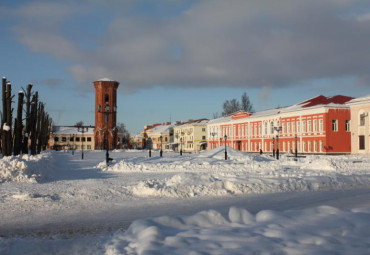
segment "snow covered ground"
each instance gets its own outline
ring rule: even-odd
[[[225,162],[223,147],[197,154],[185,154],[165,153],[162,159],[156,151],[150,159],[146,151],[115,151],[110,154],[115,160],[107,167],[104,161],[105,153],[100,151],[85,152],[85,159],[81,161],[81,152],[76,152],[74,156],[69,152],[47,152],[37,156],[6,157],[0,160],[0,254],[188,254],[192,251],[196,254],[244,254],[248,253],[287,254],[349,254],[367,254],[370,250],[369,232],[370,222],[370,158],[356,156],[309,156],[294,161],[292,157],[284,156],[278,161],[267,155],[248,154],[228,148],[229,159]]]

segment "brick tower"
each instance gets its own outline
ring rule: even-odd
[[[117,90],[119,83],[110,79],[104,78],[94,82],[95,92],[95,132],[94,130],[95,148],[98,149],[108,149],[112,149],[116,148],[117,142],[117,129],[116,125],[117,101]]]

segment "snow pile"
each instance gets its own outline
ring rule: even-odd
[[[298,211],[290,211],[280,212],[265,210],[253,215],[246,210],[234,207],[230,207],[228,220],[215,210],[203,211],[192,216],[162,217],[135,221],[125,233],[118,231],[106,245],[106,254],[272,254],[368,254],[370,245],[370,209],[355,209],[351,211],[342,211],[333,207],[324,206]]]
[[[365,187],[370,186],[370,176],[344,176],[340,175],[326,176],[305,176],[300,177],[292,175],[291,177],[285,178],[276,178],[273,176],[263,176],[259,177],[255,176],[243,176],[231,174],[210,174],[183,173],[174,175],[170,178],[160,179],[151,179],[140,181],[134,185],[124,187],[135,196],[142,197],[172,197],[183,198],[205,196],[220,196],[231,195],[252,194],[273,193],[278,192],[301,191],[308,191],[332,189],[341,189]]]
[[[227,147],[227,157],[229,160],[240,161],[253,161],[251,160],[260,161],[270,161],[273,160],[267,157],[240,151],[234,149],[230,147]],[[199,158],[211,158],[215,159],[224,160],[225,158],[225,148],[221,146],[214,149],[200,152],[201,153],[196,156]]]
[[[41,179],[46,178],[48,169],[52,169],[51,164],[51,158],[50,153],[43,153],[38,155],[32,156],[26,155],[3,157],[0,161],[0,183],[9,182],[29,182],[34,183]]]

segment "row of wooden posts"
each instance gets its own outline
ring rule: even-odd
[[[35,155],[46,149],[51,129],[51,119],[45,111],[45,105],[39,99],[38,92],[32,93],[32,84],[28,84],[26,92],[24,89],[18,93],[18,99],[17,114],[13,124],[13,110],[12,105],[13,99],[11,83],[3,76],[2,83],[2,101],[1,124],[0,133],[1,131],[1,152],[2,156],[7,156],[23,154],[28,154]],[[25,111],[25,117],[23,120],[23,113]],[[25,102],[25,110],[23,108]]]

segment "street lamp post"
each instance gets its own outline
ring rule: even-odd
[[[282,127],[280,126],[276,127],[274,127],[274,129],[277,133],[276,138],[277,146],[276,155],[276,159],[280,160],[279,159],[279,150],[280,146],[279,141],[279,133],[282,129]]]
[[[152,140],[149,136],[148,141],[149,155],[150,158],[151,156],[151,150]]]
[[[213,137],[213,144],[212,149],[216,148],[215,147],[215,143],[214,138],[216,133],[215,132],[211,132],[210,135],[211,136]]]
[[[298,149],[297,144],[298,138],[296,134],[295,137],[295,157],[297,161],[298,154],[297,147]]]
[[[182,142],[183,138],[181,136],[180,138],[180,156],[182,156]]]
[[[84,133],[88,131],[88,126],[78,126],[78,132],[81,132],[82,134],[81,141],[82,139],[81,152],[82,150],[81,158],[83,161],[84,157],[84,143],[83,145],[84,139]]]
[[[160,157],[162,157],[163,153],[162,146],[162,142],[163,138],[161,135],[160,137],[161,146],[160,151]]]
[[[225,144],[225,160],[227,160],[227,148],[226,144],[227,140],[227,135],[224,136]]]
[[[277,138],[276,137],[277,141],[277,146],[276,155],[276,159],[280,160],[279,159],[279,135],[276,136]]]
[[[273,142],[273,156],[275,159],[275,137],[272,138]]]

